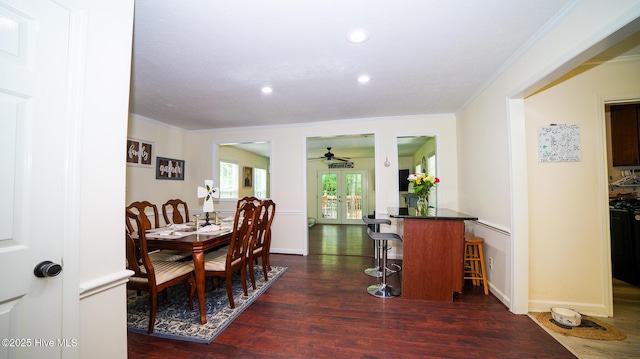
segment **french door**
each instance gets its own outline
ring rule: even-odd
[[[362,217],[363,213],[367,213],[367,170],[341,169],[335,169],[337,170],[318,171],[318,223],[329,224],[362,224]]]

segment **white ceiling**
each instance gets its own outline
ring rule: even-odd
[[[568,4],[571,0],[419,0],[415,1],[331,0],[176,1],[172,0],[135,0],[135,13],[130,112],[188,130],[242,127],[388,116],[451,113],[462,107],[515,53]],[[347,42],[347,33],[354,28],[365,28],[371,39],[361,45]],[[366,84],[357,83],[357,76],[368,73],[372,80]],[[266,95],[260,92],[263,86],[272,86],[273,93]]]

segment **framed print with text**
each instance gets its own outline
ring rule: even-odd
[[[184,180],[184,172],[185,160],[180,160],[174,159],[161,157],[156,157],[156,179],[171,180]]]
[[[127,166],[135,166],[153,168],[153,151],[154,143],[149,141],[142,140],[130,138],[127,139],[126,160]]]

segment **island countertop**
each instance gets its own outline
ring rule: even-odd
[[[416,209],[387,208],[390,217],[397,219],[397,233],[402,236],[403,257],[402,272],[402,297],[408,299],[443,301],[453,301],[454,293],[462,293],[464,272],[465,220],[478,220],[476,217],[445,208],[429,208],[426,215],[416,215]]]
[[[478,218],[473,216],[452,210],[444,208],[427,208],[427,214],[423,216],[417,215],[415,208],[409,208],[407,213],[404,207],[402,212],[400,207],[389,207],[388,210],[389,216],[393,218],[414,219],[422,219],[433,220],[437,219],[450,220],[478,220]]]

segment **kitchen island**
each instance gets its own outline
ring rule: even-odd
[[[402,211],[398,208],[388,208],[390,217],[397,219],[398,232],[403,238],[402,290],[401,294],[402,298],[441,301],[452,301],[454,292],[462,292],[463,285],[465,220],[477,220],[477,218],[460,212],[442,208],[429,208],[426,215],[416,215],[414,208],[410,208],[407,213]]]

